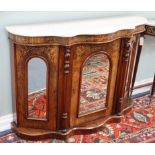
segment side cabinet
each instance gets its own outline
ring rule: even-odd
[[[16,110],[17,118],[12,124],[12,129],[21,137],[25,139],[36,140],[46,138],[57,138],[64,139],[75,134],[88,134],[96,131],[106,123],[109,122],[117,122],[121,119],[123,114],[132,108],[132,101],[130,97],[132,90],[138,64],[137,58],[140,54],[138,46],[139,47],[140,38],[145,30],[144,19],[137,19],[141,25],[133,25],[134,29],[118,29],[117,31],[108,33],[99,34],[93,30],[96,35],[85,35],[76,35],[65,37],[60,35],[56,36],[51,34],[40,36],[40,31],[36,32],[38,29],[30,32],[39,35],[34,35],[27,36],[20,34],[21,30],[17,34],[13,32],[12,28],[8,28],[10,41],[11,53],[12,85],[12,97],[13,105]],[[134,24],[135,18],[130,19]],[[19,27],[20,30],[25,29],[25,27]],[[51,32],[52,24],[48,32]],[[65,32],[69,32],[67,26]],[[102,21],[101,25],[107,23]],[[85,27],[85,31],[87,32],[87,27]],[[98,23],[95,27],[99,27]],[[64,24],[63,31],[66,25]]]

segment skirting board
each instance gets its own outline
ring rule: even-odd
[[[0,117],[0,132],[7,131],[5,130],[10,130],[11,128],[11,123],[15,118],[16,120],[16,114],[10,114]],[[133,91],[133,95],[140,94],[138,93],[143,93],[151,89],[150,88],[150,87],[147,86],[145,89],[145,87],[137,89]],[[153,78],[148,78],[150,79],[144,79],[146,80],[139,81],[135,83],[135,86],[139,86],[144,84],[152,82]]]
[[[150,78],[140,81],[135,82],[135,83],[134,87],[135,87],[139,86],[140,88],[136,89],[134,89],[132,95],[136,95],[139,94],[150,91],[150,87],[152,86],[147,86],[141,87],[140,86],[141,86],[148,83],[152,83],[153,82],[153,78],[154,77]]]
[[[15,118],[16,120],[16,114],[14,113],[15,114],[10,114],[0,117],[0,132],[1,132],[11,129],[11,123]]]

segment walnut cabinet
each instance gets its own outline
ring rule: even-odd
[[[130,110],[132,103],[130,96],[133,84],[133,75],[138,48],[141,39],[145,30],[146,19],[141,17],[124,17],[122,18],[89,20],[85,21],[65,22],[36,25],[18,26],[11,26],[6,28],[9,33],[11,52],[12,84],[13,100],[13,104],[16,108],[17,118],[12,124],[12,127],[20,137],[27,139],[34,140],[45,138],[58,138],[63,139],[75,134],[82,134],[95,132],[107,122],[117,122],[125,112]],[[38,85],[34,85],[35,81]],[[43,82],[44,86],[40,86]],[[34,77],[36,78],[31,82]]]

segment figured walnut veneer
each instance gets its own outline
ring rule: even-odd
[[[129,110],[132,106],[131,98],[129,98],[132,82],[132,76],[134,67],[133,63],[135,59],[136,52],[136,48],[139,38],[139,34],[145,32],[145,25],[139,25],[135,29],[123,30],[109,34],[93,35],[82,35],[71,37],[27,37],[14,35],[9,33],[11,52],[12,74],[13,104],[16,105],[17,117],[17,121],[13,124],[13,128],[18,135],[26,139],[36,140],[44,138],[49,138],[51,137],[64,139],[71,135],[76,134],[92,133],[98,130],[105,122],[115,122],[119,120],[124,112]],[[78,116],[80,88],[83,65],[86,60],[93,55],[99,53],[104,53],[109,59],[110,64],[107,90],[106,107],[100,110],[94,111],[88,114],[82,116]],[[27,102],[28,94],[27,63],[32,57],[39,57],[45,61],[47,66],[47,93],[48,97],[47,110],[47,120],[32,119],[28,118],[28,108]]]

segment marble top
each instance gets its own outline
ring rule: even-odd
[[[148,22],[146,18],[138,16],[123,16],[125,17],[105,18],[96,19],[82,20],[69,21],[61,22],[55,22],[40,24],[18,25],[10,26],[6,27],[6,30],[10,33],[21,36],[37,37],[46,36],[53,36],[68,37],[72,37],[78,35],[91,35],[106,34],[115,32],[120,30],[129,29],[134,29],[136,26],[145,24]]]

